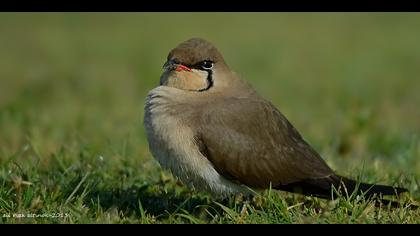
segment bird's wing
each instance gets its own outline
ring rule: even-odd
[[[261,99],[241,98],[223,98],[225,99],[211,101],[211,105],[202,107],[197,118],[197,132],[195,140],[202,154],[208,158],[218,172],[228,179],[256,188],[267,188],[270,184],[274,187],[309,179],[323,178],[334,173],[315,151],[302,138],[298,132],[278,110],[269,102]]]

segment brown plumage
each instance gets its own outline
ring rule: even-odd
[[[196,38],[191,39],[180,44],[175,48],[170,51],[167,58],[169,60],[174,58],[177,59],[182,60],[182,64],[189,66],[193,65],[198,62],[205,60],[211,60],[216,63],[225,64],[223,57],[220,53],[216,48],[216,47],[209,43],[203,43],[203,40]],[[191,49],[194,49],[194,53],[191,53]]]
[[[335,174],[315,150],[307,143],[293,126],[275,106],[256,93],[252,87],[229,69],[222,56],[212,44],[202,39],[194,38],[180,44],[169,53],[160,86],[150,92],[145,107],[145,124],[151,152],[163,167],[169,169],[183,181],[195,187],[223,196],[238,192],[247,192],[246,188],[263,189],[271,186],[276,189],[328,198],[331,194],[332,185],[336,188],[346,187],[349,192],[356,190],[356,182]],[[359,194],[362,190],[369,196],[375,194],[392,195],[407,191],[406,189],[380,185],[372,185],[363,183],[358,188]],[[180,70],[179,65],[187,66],[191,71]],[[185,76],[190,75],[200,72],[200,76]]]

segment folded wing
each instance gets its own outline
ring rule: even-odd
[[[206,106],[198,116],[196,140],[201,152],[210,160],[216,170],[227,179],[256,188],[267,188],[271,183],[273,187],[280,186],[308,179],[315,179],[327,177],[334,174],[333,172],[321,158],[301,136],[298,132],[288,121],[272,104],[265,100],[252,98],[223,98],[223,99],[211,101],[211,106]]]

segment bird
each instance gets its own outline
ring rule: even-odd
[[[147,93],[144,108],[144,125],[151,154],[163,169],[168,170],[183,183],[196,190],[208,192],[214,196],[225,198],[234,194],[255,195],[257,191],[271,188],[277,190],[323,198],[330,198],[338,193],[335,189],[363,195],[367,197],[389,195],[397,196],[409,190],[403,188],[376,184],[362,183],[340,175],[330,168],[318,153],[301,135],[282,113],[269,101],[260,95],[249,83],[230,68],[217,48],[210,42],[202,38],[191,38],[181,43],[170,51],[164,64],[159,85]]]

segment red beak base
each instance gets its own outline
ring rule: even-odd
[[[186,70],[187,71],[192,71],[189,67],[182,65],[178,65],[176,69],[175,70],[179,72],[180,71]]]

